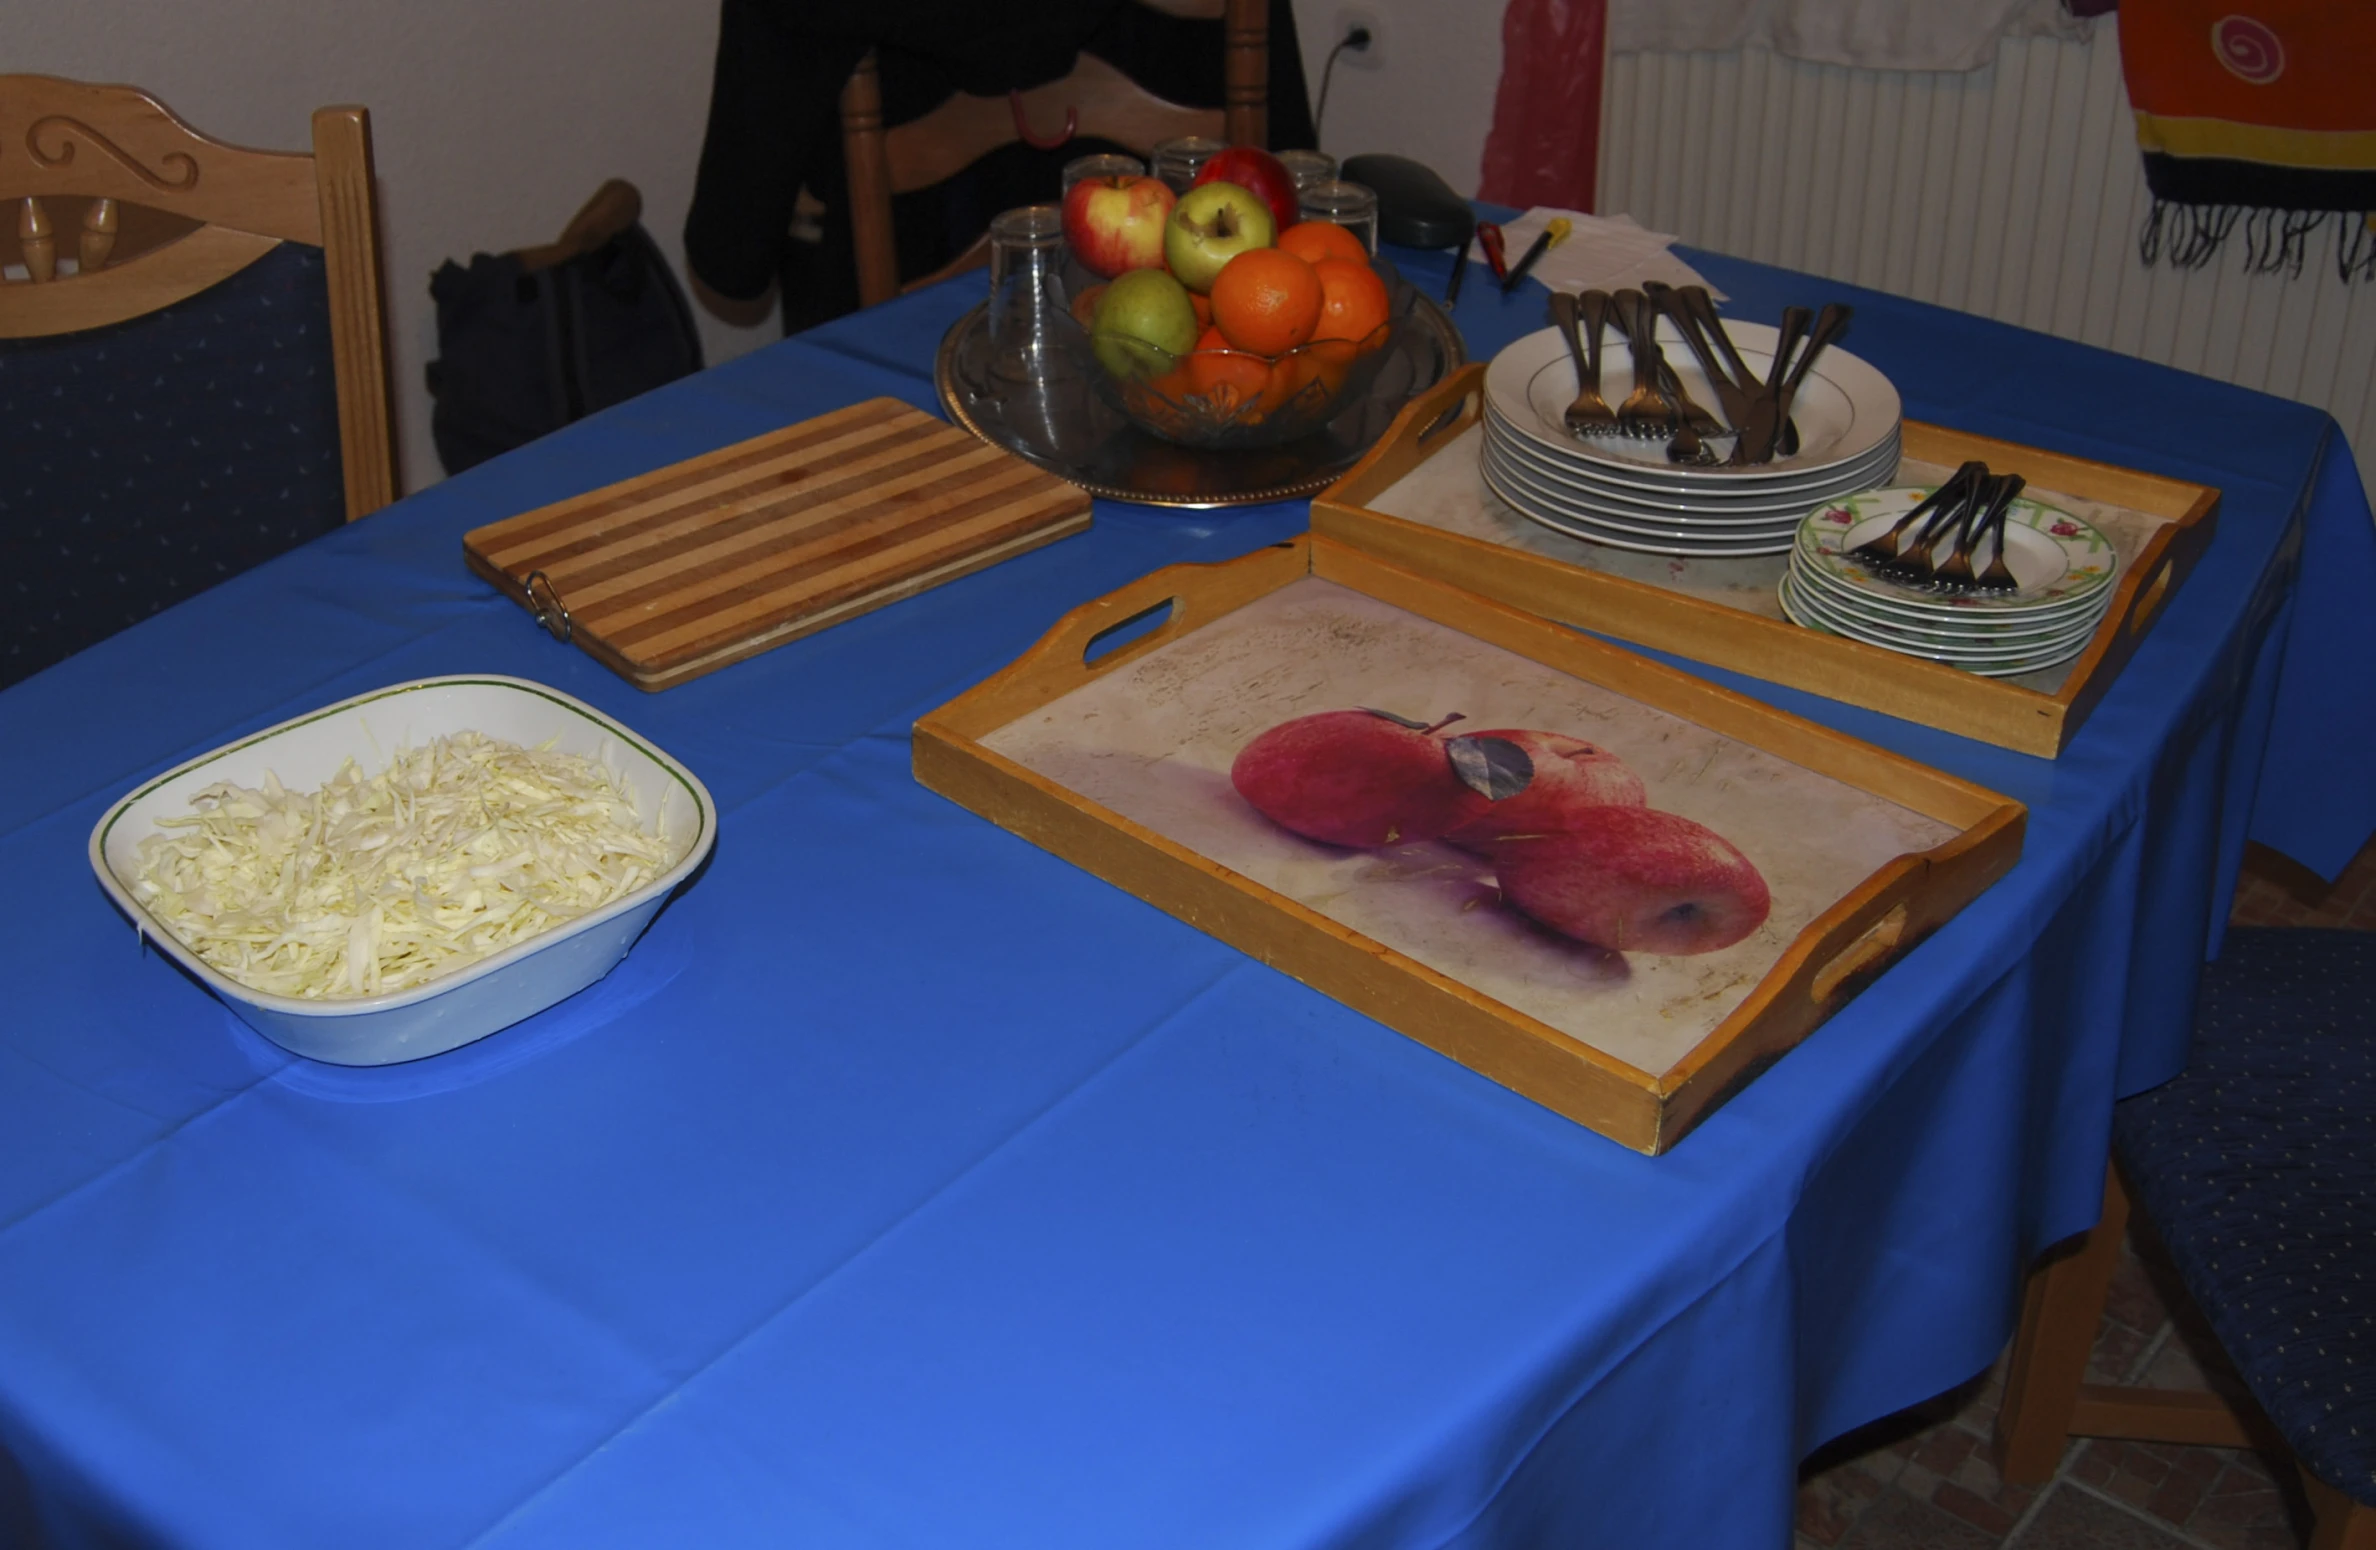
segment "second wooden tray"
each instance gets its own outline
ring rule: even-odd
[[[1453,446],[1468,447],[1479,417],[1483,368],[1472,365],[1411,403],[1367,458],[1312,502],[1312,530],[1545,617],[2034,755],[2053,759],[2077,731],[2211,540],[2219,501],[2217,489],[1912,421],[1902,427],[1906,462],[1951,467],[1969,458],[2028,478],[2031,494],[2050,504],[2090,503],[2086,514],[2128,521],[2137,536],[2103,621],[2081,656],[2062,671],[2027,683],[1992,678],[1794,625],[1770,601],[1787,557],[1716,566],[1744,583],[1728,602],[1716,588],[1693,592],[1656,557],[1631,556],[1539,529],[1484,494],[1481,476],[1443,463]]]

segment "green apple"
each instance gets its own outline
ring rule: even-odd
[[[1192,187],[1175,205],[1165,230],[1165,257],[1172,273],[1190,290],[1207,294],[1222,268],[1241,252],[1274,245],[1276,223],[1266,200],[1238,184],[1218,180]]]
[[[1100,363],[1116,378],[1160,375],[1170,369],[1177,359],[1192,353],[1200,328],[1186,288],[1171,275],[1157,268],[1127,271],[1108,284],[1099,297],[1091,326],[1092,344]]]

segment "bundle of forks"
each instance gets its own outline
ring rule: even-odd
[[[1969,461],[1888,530],[1848,551],[1849,555],[1889,579],[1931,591],[1949,593],[2014,591],[2019,586],[2005,559],[2005,526],[2014,501],[2026,484],[2019,474],[1992,475],[1984,463]],[[1975,558],[1993,534],[1986,565],[1975,572]]]
[[[1795,305],[1784,312],[1773,358],[1763,382],[1747,365],[1725,331],[1704,286],[1673,287],[1650,281],[1641,290],[1552,292],[1550,309],[1574,360],[1580,390],[1563,417],[1569,433],[1579,437],[1617,436],[1665,440],[1668,461],[1682,466],[1754,466],[1795,454],[1799,444],[1789,408],[1815,357],[1845,330],[1853,312],[1843,304],[1827,304],[1818,315]],[[1723,421],[1691,399],[1654,337],[1660,313],[1671,318],[1718,396]],[[1634,361],[1634,387],[1614,409],[1601,393],[1601,337],[1612,315],[1626,338]],[[1731,437],[1730,455],[1720,454],[1708,443]]]

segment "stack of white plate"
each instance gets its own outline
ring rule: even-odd
[[[1558,328],[1522,338],[1497,355],[1486,372],[1483,471],[1488,485],[1513,508],[1539,523],[1589,541],[1642,552],[1712,556],[1785,554],[1811,505],[1890,482],[1899,462],[1901,400],[1887,378],[1865,361],[1833,345],[1816,358],[1796,395],[1791,413],[1801,438],[1796,454],[1757,467],[1685,466],[1668,462],[1665,441],[1570,435],[1563,414],[1577,394],[1577,372]],[[1720,399],[1669,320],[1661,318],[1658,337],[1671,368],[1695,402],[1721,417]],[[1621,405],[1633,386],[1631,353],[1613,324],[1603,337],[1602,392],[1611,407]],[[1727,321],[1726,328],[1748,366],[1762,377],[1769,372],[1777,331],[1765,325]],[[1734,442],[1728,435],[1709,441],[1716,452],[1729,455]]]
[[[1888,531],[1931,490],[1929,486],[1873,491],[1826,503],[1807,516],[1798,531],[1779,597],[1786,614],[1801,625],[1992,676],[2013,676],[2059,665],[2085,650],[2113,596],[2118,555],[2108,538],[2081,517],[2022,498],[2013,502],[2004,531],[2005,558],[2018,586],[2015,591],[1948,594],[1884,576],[1851,551]],[[1982,541],[1971,558],[1975,574],[1985,571],[1997,548],[1994,539]]]

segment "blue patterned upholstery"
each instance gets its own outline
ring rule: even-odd
[[[2231,931],[2221,959],[2206,971],[2193,1056],[2181,1077],[2118,1106],[2114,1139],[2136,1197],[2161,1235],[2185,1284],[2262,1406],[2308,1470],[2356,1500],[2376,1506],[2376,933],[2304,930]]]
[[[73,335],[0,341],[0,685],[14,682],[204,588],[342,524],[345,509],[323,253],[286,241],[249,266],[196,296],[142,317]]]

